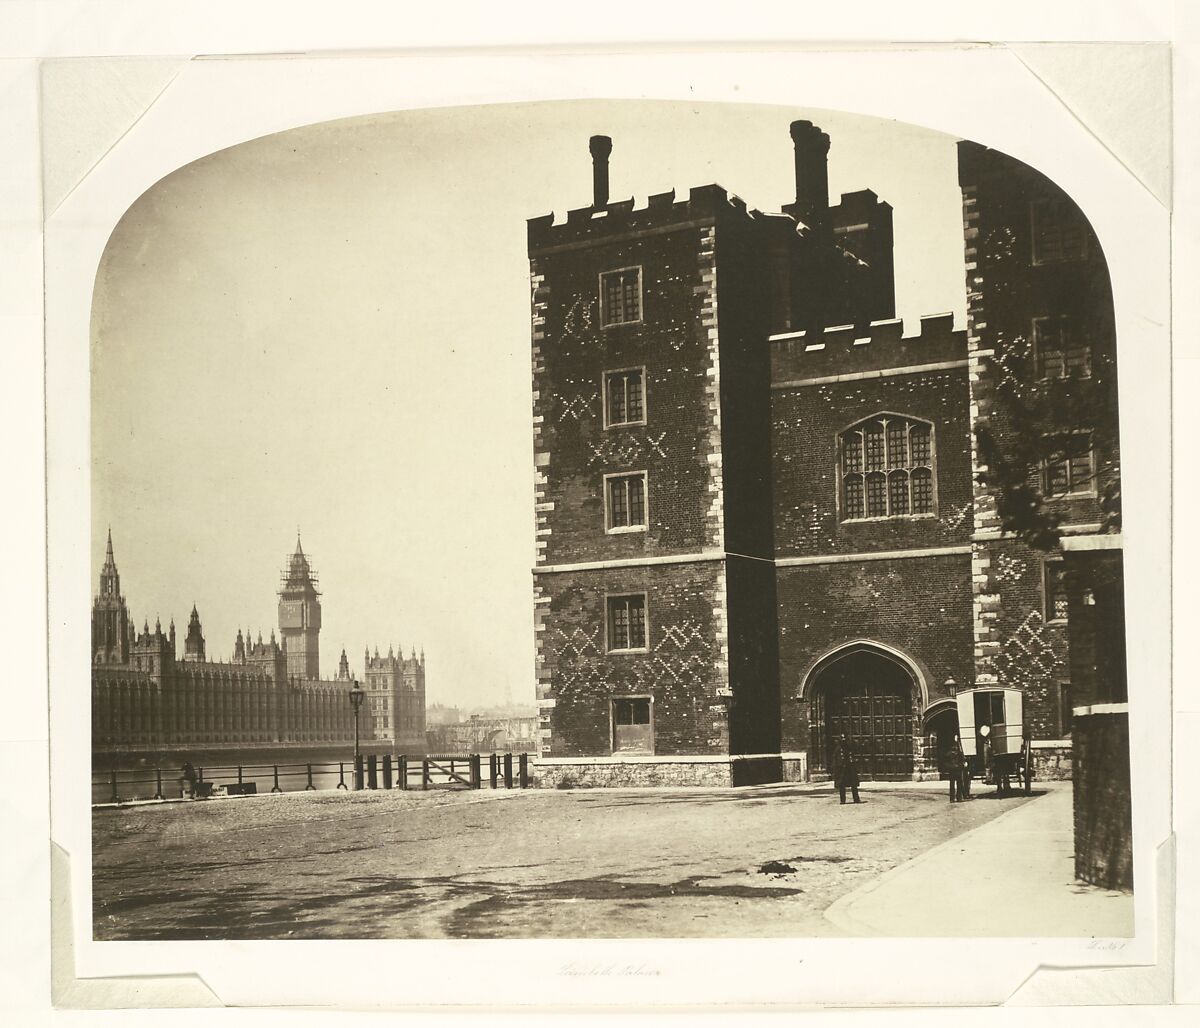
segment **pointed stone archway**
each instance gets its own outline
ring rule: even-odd
[[[949,755],[959,731],[959,722],[956,702],[952,696],[935,701],[927,706],[922,714],[922,732],[925,743],[925,763],[930,772],[937,772],[939,778],[945,781],[949,777],[946,770]]]
[[[897,649],[871,640],[857,640],[841,645],[815,661],[803,680],[800,696],[808,701],[810,737],[809,766],[816,775],[828,774],[835,739],[844,734],[858,753],[860,778],[878,780],[909,780],[915,776],[921,744],[919,712],[924,708],[928,693],[922,672],[913,660]]]

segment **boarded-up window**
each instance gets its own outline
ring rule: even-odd
[[[612,701],[613,752],[628,752],[649,753],[653,752],[651,705],[649,697],[637,697],[633,698],[617,698]]]
[[[1048,497],[1090,494],[1095,492],[1092,436],[1090,432],[1074,432],[1047,437],[1047,456],[1043,463],[1043,492]]]
[[[1032,260],[1035,265],[1085,259],[1087,255],[1088,236],[1083,216],[1073,205],[1063,200],[1043,199],[1032,202],[1031,211],[1032,233]]]

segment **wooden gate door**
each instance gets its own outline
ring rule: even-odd
[[[857,687],[834,693],[828,697],[827,738],[831,741],[844,734],[858,753],[860,777],[878,779],[907,779],[912,775],[913,753],[911,699],[889,684],[868,683]]]

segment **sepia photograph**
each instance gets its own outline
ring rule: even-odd
[[[90,303],[90,700],[80,684],[70,714],[90,731],[91,931],[95,941],[469,939],[1133,938],[1136,880],[1127,647],[1117,323],[1110,261],[1087,210],[1049,175],[986,141],[829,107],[674,100],[585,99],[431,107],[325,120],[253,137],[183,164],[145,188],[110,231]]]

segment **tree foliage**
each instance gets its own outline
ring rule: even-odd
[[[1031,339],[1023,336],[997,342],[988,380],[990,401],[988,414],[977,421],[975,432],[981,468],[976,479],[993,492],[1002,529],[1041,551],[1057,549],[1068,501],[1047,494],[1047,471],[1068,458],[1069,440],[1083,433],[1090,435],[1093,458],[1088,477],[1072,481],[1071,492],[1092,491],[1099,502],[1103,532],[1119,532],[1121,515],[1116,402],[1110,353],[1091,351],[1089,371],[1064,377],[1046,377]]]

